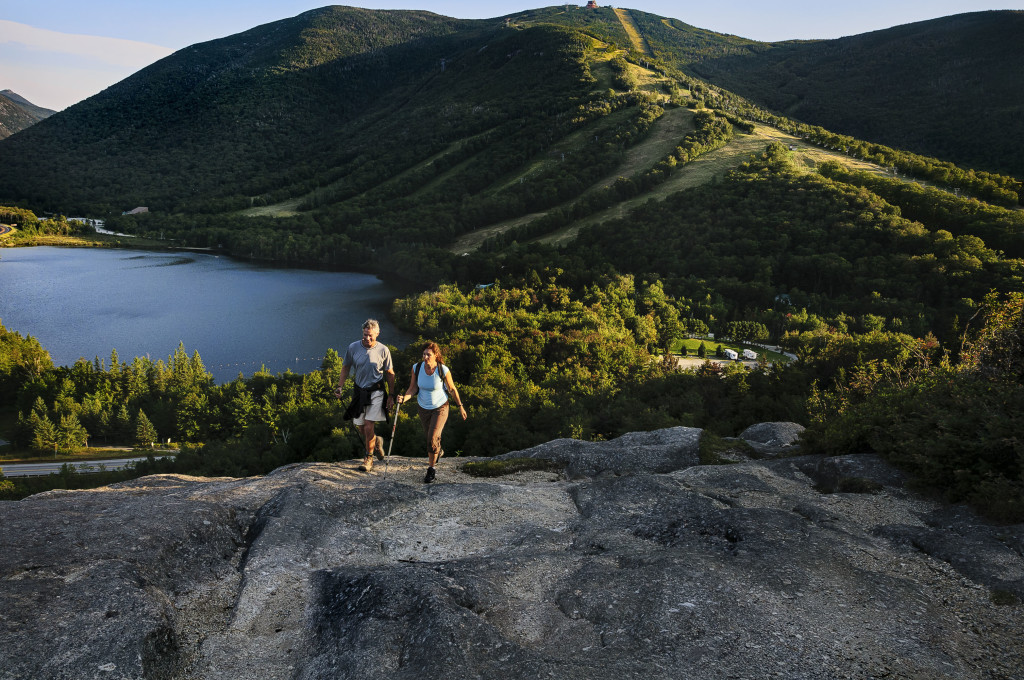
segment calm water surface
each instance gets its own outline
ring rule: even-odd
[[[7,329],[36,337],[58,365],[71,365],[79,358],[108,360],[114,348],[123,362],[139,356],[166,360],[182,341],[190,357],[195,350],[218,382],[230,381],[241,372],[249,376],[264,364],[273,374],[288,369],[302,374],[318,367],[328,347],[342,354],[349,343],[360,338],[361,321],[371,317],[381,320],[381,342],[404,347],[412,338],[399,332],[386,318],[392,300],[403,293],[371,275],[262,267],[215,255],[116,250],[34,247],[0,249],[0,319]]]

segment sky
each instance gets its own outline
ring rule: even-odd
[[[37,105],[59,111],[96,93],[173,52],[193,44],[220,38],[329,4],[323,0],[165,0],[158,2],[131,0],[0,0],[0,90],[11,90]],[[1024,9],[1024,0],[774,0],[731,0],[727,3],[656,0],[631,0],[615,5],[677,19],[700,28],[762,41],[837,38],[950,15],[993,9]],[[487,3],[464,0],[389,0],[356,2],[357,6],[374,9],[417,9],[460,18],[490,18],[558,3],[542,0]]]

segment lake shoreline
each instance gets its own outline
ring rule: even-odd
[[[0,248],[20,248],[43,247],[116,249],[140,250],[159,252],[189,252],[227,257],[239,262],[285,270],[292,269],[338,273],[348,273],[373,275],[383,282],[400,289],[404,295],[417,294],[425,290],[421,284],[389,271],[382,267],[348,267],[343,269],[311,263],[293,263],[272,259],[265,259],[235,255],[226,249],[220,248],[172,245],[158,240],[134,236],[116,236],[97,233],[93,235],[56,236],[50,235],[41,235],[15,242],[0,237]]]
[[[10,250],[0,256],[0,284],[9,294],[0,306],[4,327],[37,338],[58,365],[71,367],[79,358],[108,357],[114,348],[123,357],[167,357],[181,341],[189,354],[199,351],[205,365],[219,384],[266,368],[274,374],[288,369],[301,375],[319,366],[328,347],[342,353],[366,317],[379,318],[388,335],[384,341],[403,349],[417,334],[398,328],[391,319],[392,302],[408,293],[400,286],[374,273],[275,266],[205,250],[187,250],[175,247],[96,247],[90,242],[84,247],[40,243]]]

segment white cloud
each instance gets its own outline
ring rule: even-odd
[[[59,110],[96,93],[154,62],[172,53],[171,49],[147,43],[122,39],[64,33],[42,29],[6,20],[0,21],[0,89],[11,89],[37,105]]]
[[[172,53],[171,49],[147,43],[115,38],[64,33],[42,29],[6,20],[0,20],[0,43],[17,43],[33,49],[89,58],[115,65],[140,68]]]

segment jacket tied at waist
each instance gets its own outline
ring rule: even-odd
[[[386,404],[388,396],[387,383],[382,377],[378,382],[368,387],[361,387],[353,382],[353,391],[352,400],[343,415],[344,419],[353,419],[363,414],[372,402],[372,395],[376,392],[383,391],[384,395],[383,399]],[[383,408],[386,422],[390,423],[390,416],[387,408]]]

